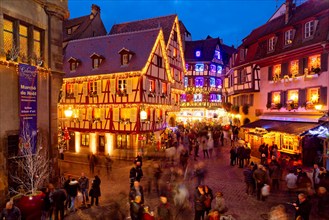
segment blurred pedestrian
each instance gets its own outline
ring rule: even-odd
[[[277,205],[279,206],[272,207],[270,211],[268,217],[269,215],[269,220],[289,220],[285,207],[282,205]]]
[[[299,194],[298,195],[298,200],[294,203],[293,204],[296,210],[295,218],[297,219],[301,217],[302,220],[309,220],[309,216],[311,211],[311,204],[309,200],[307,198],[305,194],[301,193]]]
[[[67,196],[65,190],[61,189],[56,189],[52,195],[52,198],[54,206],[54,220],[58,220],[60,215],[60,219],[62,220],[64,219],[65,203]]]
[[[140,204],[144,204],[144,192],[143,188],[138,181],[134,181],[134,185],[133,186],[130,190],[129,195],[129,201],[132,202],[135,200],[133,199],[137,197],[135,196],[140,196],[141,199]]]
[[[329,195],[328,190],[324,187],[322,187],[320,186],[317,191],[318,206],[318,210],[317,214],[321,217],[327,219],[329,219]]]
[[[206,197],[204,202],[205,206],[205,212],[206,216],[208,215],[210,210],[211,210],[211,206],[213,198],[214,198],[213,195],[212,189],[210,188],[206,185],[204,187],[205,198]]]
[[[262,165],[258,165],[258,169],[254,171],[253,176],[254,179],[256,183],[256,187],[257,193],[256,192],[257,198],[259,201],[261,198],[261,190],[266,182],[267,182],[267,175],[265,171],[264,172],[263,167]],[[264,198],[261,199],[264,200]]]
[[[216,210],[212,210],[208,215],[208,220],[220,220],[220,215],[218,211],[219,210],[214,209]]]
[[[105,157],[105,162],[108,178],[111,170],[112,171],[113,160],[111,158],[109,154]]]
[[[183,149],[180,154],[180,163],[184,171],[185,171],[185,170],[187,166],[189,155],[186,149]]]
[[[13,200],[8,200],[5,207],[2,211],[0,215],[0,219],[11,220],[21,220],[21,212],[19,208],[15,206]]]
[[[296,190],[297,188],[297,176],[295,175],[293,170],[291,170],[293,169],[289,170],[289,172],[286,176],[285,180],[286,180],[288,192],[290,193]]]
[[[253,178],[253,173],[252,168],[250,165],[248,166],[243,170],[244,180],[246,184],[246,191],[247,195],[252,195],[254,192],[253,188],[253,184],[255,180]]]
[[[223,214],[228,211],[228,208],[226,206],[225,200],[222,192],[217,192],[216,194],[215,201],[215,205],[214,210],[216,210],[221,214]]]
[[[68,191],[68,196],[70,197],[69,201],[70,199],[70,205],[69,209],[71,212],[75,212],[76,211],[75,204],[75,200],[77,196],[79,189],[79,183],[76,179],[72,178],[73,179],[69,182]]]
[[[230,165],[233,166],[236,164],[236,147],[234,146],[232,146],[230,152]]]
[[[201,185],[200,185],[196,188],[194,196],[195,214],[195,220],[203,220],[204,218],[205,206],[204,202],[206,199],[206,198],[203,186]]]
[[[313,185],[314,190],[317,190],[320,180],[319,178],[320,170],[318,166],[318,164],[314,164],[313,167],[312,177]]]
[[[140,196],[136,196],[134,200],[130,203],[130,212],[131,220],[142,220],[143,216],[143,208],[141,204],[141,198]]]
[[[132,187],[134,183],[134,181],[139,181],[140,183],[140,181],[143,176],[143,172],[139,162],[138,160],[135,164],[135,167],[132,167],[130,170],[129,178],[130,180],[130,187]]]
[[[100,187],[101,182],[100,178],[96,175],[94,178],[94,180],[92,182],[91,189],[89,193],[89,194],[91,198],[91,206],[93,206],[94,205],[94,201],[95,199],[95,204],[97,207],[99,204],[99,197],[101,196],[101,192]]]
[[[136,165],[137,163],[138,162],[139,162],[139,166],[142,167],[143,163],[142,156],[142,152],[138,152],[136,157],[135,158],[134,162],[135,162]]]
[[[272,159],[269,165],[269,174],[272,181],[272,187],[273,191],[279,190],[280,188],[280,184],[279,186],[281,175],[281,170],[280,165],[276,159],[276,157],[274,156],[272,156]]]
[[[83,205],[86,205],[86,202],[89,202],[88,194],[89,186],[89,181],[88,177],[85,176],[85,172],[84,174],[82,171],[81,176],[78,181],[79,182],[80,190],[82,195],[83,201]]]
[[[94,173],[95,166],[97,162],[97,160],[96,156],[92,153],[91,152],[88,156],[89,167],[90,173],[92,176]]]
[[[212,137],[210,136],[207,142],[207,149],[209,153],[210,157],[211,158],[212,158],[214,147],[214,141]]]
[[[171,207],[169,203],[166,195],[161,195],[160,198],[160,203],[158,207],[157,208],[157,219],[160,220],[173,220],[173,212]]]
[[[244,166],[244,162],[245,152],[244,154],[245,149],[243,145],[240,145],[237,150],[237,156],[239,167],[239,168],[243,168]]]

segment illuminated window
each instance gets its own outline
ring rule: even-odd
[[[202,102],[202,94],[194,94],[194,102]]]
[[[90,82],[89,83],[89,94],[90,96],[94,96],[97,95],[97,81],[92,81]]]
[[[279,92],[272,92],[272,102],[273,104],[277,104],[281,103],[281,93]]]
[[[127,92],[126,91],[127,84],[126,80],[120,79],[118,81],[118,91],[122,92],[123,93]]]
[[[95,58],[93,59],[92,60],[92,68],[95,69],[99,68],[100,60],[101,59]]]
[[[187,87],[188,87],[188,77],[184,77],[184,86]]]
[[[319,88],[311,88],[307,89],[307,101],[312,103],[313,104],[317,104],[319,101]]]
[[[67,83],[66,86],[66,98],[70,98],[74,97],[74,84],[72,83]]]
[[[77,63],[75,62],[70,62],[70,71],[75,71],[77,67]]]
[[[4,51],[7,53],[12,50],[12,49],[14,45],[14,36],[13,31],[14,33],[13,23],[12,21],[5,19],[3,21],[3,30],[4,40],[3,44],[4,42]]]
[[[150,93],[154,93],[155,91],[155,80],[149,80],[149,91]]]
[[[176,58],[177,58],[178,54],[177,48],[174,48],[173,51],[173,57]]]
[[[320,72],[321,60],[321,56],[319,55],[316,55],[309,57],[308,62],[308,67],[311,72],[316,72],[316,74],[319,70]]]
[[[41,32],[37,30],[33,30],[33,52],[34,54],[37,58],[41,58]]]
[[[209,79],[210,83],[210,87],[215,87],[216,86],[216,82],[214,77],[210,77],[210,81]]]
[[[158,67],[162,67],[162,58],[163,57],[156,55],[157,59],[157,65]]]
[[[200,72],[204,71],[204,64],[195,64],[195,70],[196,72]]]
[[[127,65],[129,62],[129,54],[123,54],[122,57],[122,65]]]
[[[273,78],[276,78],[274,77],[279,78],[280,78],[281,72],[281,64],[277,64],[279,65],[274,65],[273,68]]]
[[[186,102],[186,94],[181,94],[180,98],[181,102]]]
[[[189,70],[189,64],[186,63],[185,66],[186,70]]]
[[[275,37],[271,37],[268,41],[268,49],[269,53],[270,51],[274,51],[275,43]]]
[[[167,83],[162,83],[162,94],[167,94]]]
[[[216,73],[216,65],[212,64],[210,64],[210,72],[215,73]]]
[[[89,134],[81,134],[81,146],[89,146]]]
[[[201,57],[201,51],[199,50],[198,49],[195,53],[196,58],[197,57]]]
[[[28,27],[24,25],[20,24],[19,27],[19,42],[20,54],[22,57],[27,56],[28,56]]]
[[[218,65],[220,66],[217,66],[217,74],[222,74],[222,66]]]
[[[198,87],[203,87],[204,85],[204,78],[202,77],[196,77],[195,80],[195,86]]]
[[[304,38],[308,38],[312,36],[313,36],[315,30],[314,26],[314,22],[316,21],[312,20],[314,21],[310,21],[306,23],[304,27],[305,27],[304,32]]]
[[[125,149],[129,148],[130,144],[130,138],[129,138],[130,136],[126,134],[119,135],[118,133],[117,137],[117,141],[116,148],[119,149]]]
[[[289,90],[288,93],[288,103],[294,102],[292,103],[298,103],[298,90]]]
[[[219,60],[221,59],[221,55],[219,50],[215,50],[215,58]]]
[[[293,37],[293,33],[294,31],[295,30],[291,29],[285,32],[285,45],[289,45],[292,44]]]
[[[216,79],[216,87],[221,88],[222,86],[222,80],[220,79]]]
[[[131,109],[129,108],[121,108],[120,111],[120,119],[126,120],[124,119],[129,119],[131,114]]]
[[[294,60],[290,62],[290,74],[295,75],[295,76],[298,75],[299,71],[299,62],[298,60]]]

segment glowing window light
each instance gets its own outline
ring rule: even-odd
[[[273,77],[280,77],[281,71],[281,64],[277,64],[279,65],[274,65],[273,68],[274,72],[273,70]]]
[[[275,103],[276,104],[281,102],[281,97],[280,92],[277,92],[273,93],[273,103]]]
[[[90,151],[94,154],[96,154],[97,148],[96,142],[97,143],[96,139],[96,135],[97,134],[93,133],[88,134],[90,135]]]
[[[299,71],[299,62],[298,60],[294,60],[290,62],[290,73],[293,75],[297,75]]]
[[[195,64],[195,70],[196,72],[200,72],[204,71],[204,64]]]
[[[140,119],[143,120],[147,120],[147,112],[145,110],[141,110],[140,113]]]
[[[66,118],[68,118],[72,117],[73,113],[73,111],[71,107],[67,108],[69,109],[64,110],[64,114]]]
[[[219,60],[221,59],[221,55],[219,50],[215,50],[215,58]]]
[[[298,100],[298,90],[292,90],[288,92],[288,93],[289,100],[291,100],[295,102],[299,101]]]
[[[107,154],[112,155],[113,153],[113,148],[114,150],[113,143],[113,139],[114,141],[113,136],[113,134],[107,133],[105,133],[106,141],[106,146]]]
[[[195,53],[196,58],[197,57],[201,57],[201,51],[199,50],[198,49]]]
[[[217,74],[222,74],[222,66],[218,65],[220,66],[217,66]]]
[[[321,56],[319,55],[316,55],[309,57],[309,61],[308,63],[309,63],[308,65],[310,69],[315,68],[320,68],[321,64]]]
[[[75,152],[79,153],[80,152],[81,140],[81,133],[79,132],[75,132]]]

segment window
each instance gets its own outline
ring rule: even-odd
[[[215,73],[216,73],[216,65],[212,64],[210,64],[210,72]]]
[[[75,71],[77,67],[77,63],[75,62],[70,62],[70,71]]]
[[[199,50],[198,49],[195,53],[196,58],[197,57],[201,57],[201,51]]]
[[[221,88],[222,86],[222,80],[220,79],[216,79],[216,86],[217,88]]]
[[[118,81],[118,92],[125,93],[126,93],[126,90],[127,84],[126,80],[120,79]]]
[[[245,57],[245,52],[243,48],[241,48],[239,52],[240,61],[244,61]]]
[[[175,30],[173,33],[173,39],[176,43],[177,41],[177,32]]]
[[[123,54],[122,57],[122,65],[127,65],[129,62],[129,54]]]
[[[293,37],[293,33],[294,31],[295,30],[291,29],[285,32],[285,45],[289,45],[292,44]]]
[[[188,87],[188,77],[184,77],[184,86],[187,87]]]
[[[222,74],[222,66],[218,65],[220,66],[217,66],[217,74]]]
[[[273,78],[275,78],[279,79],[281,74],[281,64],[276,64],[278,65],[274,65],[273,68]]]
[[[198,87],[203,87],[204,85],[204,78],[202,77],[196,77],[195,80],[195,86]]]
[[[204,64],[195,64],[195,70],[196,72],[200,72],[204,71]]]
[[[173,58],[177,58],[178,54],[178,52],[177,48],[173,48]]]
[[[162,57],[157,55],[156,54],[157,58],[157,65],[158,67],[162,67]]]
[[[99,68],[100,63],[100,59],[98,58],[93,58],[92,61],[92,68],[95,69]]]
[[[119,149],[125,149],[129,148],[130,144],[130,140],[129,136],[130,138],[129,134],[127,135],[128,134],[123,134],[121,135],[117,135],[117,141],[116,148]]]
[[[194,94],[194,102],[202,102],[202,94]]]
[[[89,82],[89,96],[93,96],[97,95],[97,81],[93,81]]]
[[[162,94],[165,95],[167,94],[167,83],[162,83]]]
[[[210,77],[210,87],[216,87],[216,81],[214,77]]]
[[[319,55],[313,55],[315,56],[310,56],[308,59],[308,68],[312,74],[312,72],[314,73],[318,73],[320,71],[321,61],[321,56]]]
[[[304,34],[304,38],[308,38],[312,36],[313,36],[315,30],[314,26],[314,22],[316,21],[310,21],[305,24]]]
[[[37,30],[33,30],[33,55],[37,58],[41,58],[41,32]]]
[[[299,141],[297,137],[292,135],[288,135],[286,134],[284,135],[283,136],[283,144],[282,146],[283,150],[294,151],[292,150],[297,150],[299,143]]]
[[[72,28],[68,28],[67,30],[67,34],[70,35],[72,34]]]
[[[221,60],[219,59],[221,59],[221,55],[219,50],[215,50],[215,59]]]
[[[20,24],[19,27],[19,42],[20,56],[22,57],[26,57],[27,59],[28,53],[28,27],[24,25]]]
[[[13,35],[14,30],[14,26],[13,22],[7,19],[4,19],[3,21],[3,25],[4,45],[4,51],[7,53],[11,51],[13,49],[14,45],[14,33]]]
[[[180,98],[181,102],[186,102],[186,94],[181,94],[181,97]]]
[[[155,93],[155,80],[149,80],[149,92],[151,93]]]
[[[81,146],[89,146],[89,134],[81,134]]]
[[[240,70],[238,74],[239,74],[238,77],[238,84],[242,84],[246,82],[246,76],[247,78],[246,74],[246,70],[245,69],[241,69],[243,70]]]
[[[67,83],[66,86],[66,98],[73,98],[74,96],[74,84],[72,83]]]
[[[309,102],[311,104],[315,104],[319,103],[319,96],[320,98],[319,92],[319,88],[310,88],[308,89],[307,90],[307,102]]]
[[[294,76],[298,75],[299,71],[299,60],[294,60],[290,62],[290,69],[289,71],[292,76]]]
[[[271,99],[272,103],[271,101],[272,104],[277,104],[281,103],[281,92],[272,92],[272,101]]]
[[[275,40],[276,38],[275,37],[271,37],[268,41],[268,51],[270,52],[274,51],[275,47]]]
[[[298,103],[298,90],[289,90],[288,93],[288,103]]]

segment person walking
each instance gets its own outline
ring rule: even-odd
[[[236,147],[234,146],[232,146],[230,152],[230,165],[233,166],[236,164]]]
[[[169,203],[166,195],[161,195],[160,198],[160,203],[158,207],[157,208],[157,219],[160,220],[173,220],[173,214],[172,209]]]
[[[95,204],[97,207],[99,204],[99,197],[101,196],[101,192],[100,187],[101,182],[100,178],[96,175],[93,181],[92,182],[91,190],[89,194],[91,197],[91,206],[93,206],[94,205],[94,201],[95,199]]]
[[[297,177],[294,173],[294,170],[290,169],[288,174],[287,174],[285,178],[287,185],[288,192],[289,194],[297,189]]]
[[[206,197],[204,202],[205,208],[205,215],[207,216],[209,213],[211,209],[211,204],[214,197],[213,198],[213,193],[211,188],[209,188],[206,184],[204,187],[205,198]]]
[[[88,177],[85,176],[85,173],[81,173],[81,176],[78,181],[79,182],[80,190],[82,195],[83,201],[83,205],[87,204],[85,203],[88,202],[89,202],[88,194],[89,186],[89,181]]]
[[[52,195],[53,204],[54,210],[54,220],[58,220],[60,216],[60,219],[62,220],[64,219],[65,203],[67,196],[65,190],[61,189],[56,189]]]
[[[313,167],[312,177],[313,187],[315,191],[316,189],[317,191],[318,187],[320,180],[319,178],[320,170],[318,166],[318,164],[314,164]]]
[[[206,159],[206,155],[209,160],[209,157],[208,149],[207,145],[208,139],[205,137],[201,137],[201,147],[203,151],[204,159]]]
[[[129,178],[130,180],[130,189],[133,185],[135,180],[136,181],[139,181],[139,183],[142,177],[143,177],[143,173],[142,169],[140,165],[140,162],[139,161],[135,163],[135,167],[132,167],[130,170]]]
[[[214,141],[212,137],[210,136],[207,143],[207,149],[209,153],[210,157],[211,158],[212,158],[214,147]]]
[[[141,199],[140,204],[144,205],[144,192],[143,188],[138,181],[134,181],[134,185],[133,186],[130,190],[129,195],[129,201],[132,202],[135,200],[136,196],[140,196]]]
[[[272,159],[269,165],[269,174],[272,181],[272,187],[273,191],[278,190],[279,190],[280,186],[279,183],[281,176],[281,170],[280,166],[275,157],[276,156],[272,156]]]
[[[267,175],[265,171],[264,172],[263,167],[262,165],[258,165],[258,169],[254,171],[253,176],[254,179],[256,183],[256,187],[257,193],[256,193],[258,201],[259,200],[261,199],[261,190],[264,185],[267,181],[266,176],[267,178]],[[264,199],[263,197],[262,199]]]
[[[253,173],[252,168],[250,165],[248,166],[243,170],[244,180],[246,184],[246,191],[247,195],[252,195],[254,192],[253,187],[255,179],[254,181],[253,177]]]
[[[88,160],[89,164],[90,174],[93,175],[94,173],[94,171],[97,160],[96,156],[92,153],[91,152],[88,156]]]
[[[131,220],[142,220],[143,216],[143,208],[141,202],[141,198],[140,196],[136,196],[132,202],[130,204],[130,214]]]
[[[70,199],[70,205],[69,209],[71,212],[75,212],[76,211],[75,206],[75,200],[79,190],[79,182],[73,178],[72,179],[69,184],[68,189],[68,196],[70,197],[69,201]]]
[[[240,145],[237,150],[237,156],[238,160],[239,168],[243,168],[244,166],[244,157],[245,155],[244,150],[245,150],[244,146]]]
[[[0,219],[11,220],[21,220],[21,212],[19,208],[15,206],[13,200],[8,200],[5,207],[0,214]]]

